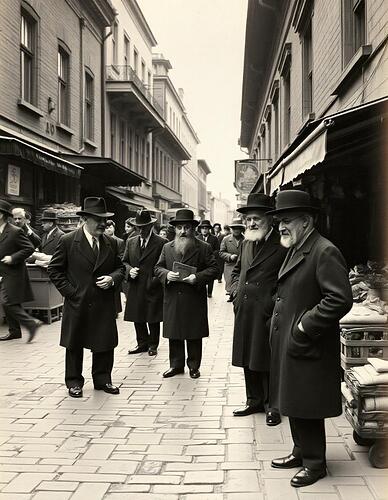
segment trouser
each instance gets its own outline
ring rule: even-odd
[[[22,337],[21,326],[23,326],[29,331],[36,326],[37,320],[28,314],[20,304],[14,304],[10,305],[2,303],[9,330],[10,335],[17,337]]]
[[[173,368],[180,369],[184,368],[185,364],[185,341],[187,346],[187,366],[191,369],[199,369],[201,363],[202,353],[202,339],[187,340],[183,340],[169,339],[169,353],[170,367]]]
[[[94,386],[99,387],[112,382],[111,377],[111,373],[113,368],[114,356],[114,349],[102,352],[92,352],[92,375]],[[66,349],[65,364],[65,383],[68,388],[78,386],[83,388],[84,382],[84,377],[82,376],[83,360],[83,348],[79,349]]]
[[[208,296],[212,295],[214,284],[214,280],[212,280],[207,283],[207,292]]]
[[[254,371],[244,366],[244,372],[246,392],[247,399],[246,404],[253,407],[262,407],[266,412],[271,411],[279,413],[277,409],[271,408],[269,406],[269,371]]]
[[[139,347],[153,350],[157,349],[159,344],[160,330],[160,323],[158,322],[151,323],[141,322],[135,322],[134,324],[136,333],[137,343]]]
[[[303,466],[307,467],[310,469],[321,470],[326,468],[326,461],[325,457],[326,449],[326,441],[324,419],[308,419],[289,417],[290,428],[294,444],[293,453],[294,456],[303,460]]]

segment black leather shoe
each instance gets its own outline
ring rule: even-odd
[[[8,334],[6,336],[0,337],[0,341],[4,341],[18,339],[22,338],[22,335]]]
[[[81,398],[83,395],[82,388],[78,386],[74,386],[76,387],[70,387],[68,391],[69,395],[74,398]]]
[[[149,349],[148,351],[148,355],[151,356],[156,356],[157,354],[157,350],[155,349]]]
[[[287,455],[289,456],[273,459],[271,463],[271,467],[275,468],[288,469],[302,466],[302,459],[296,457],[292,454]]]
[[[207,294],[208,299],[209,298],[212,298],[212,294]]]
[[[189,372],[191,378],[196,379],[200,377],[200,371],[197,369],[190,369]]]
[[[109,383],[108,383],[101,386],[97,386],[96,385],[95,390],[102,390],[107,393],[112,394],[118,394],[120,393],[119,388]]]
[[[166,378],[172,377],[178,374],[180,374],[184,373],[184,369],[182,368],[171,368],[169,369],[163,373],[163,377]]]
[[[280,424],[281,422],[281,418],[279,413],[268,411],[266,417],[266,424],[269,426],[276,426]]]
[[[307,468],[308,467],[303,467],[300,471],[296,473],[290,482],[292,487],[301,487],[311,485],[318,481],[320,479],[326,476],[326,470],[319,469],[315,470]]]
[[[146,352],[148,351],[148,347],[135,346],[137,347],[136,348],[132,350],[128,350],[128,354],[134,354]]]
[[[30,343],[34,338],[38,330],[43,324],[43,322],[39,320],[38,319],[35,323],[35,324],[29,331],[29,336],[27,342],[28,343]]]
[[[262,407],[246,405],[245,407],[234,410],[233,413],[234,416],[245,416],[257,413],[263,412],[264,408]]]

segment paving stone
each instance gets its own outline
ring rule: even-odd
[[[109,445],[91,444],[87,451],[83,456],[84,459],[101,459],[103,460],[108,458],[116,447],[115,445]]]
[[[43,481],[48,481],[52,480],[55,476],[55,474],[41,473],[21,473],[15,478],[6,486],[2,489],[2,493],[30,493]]]
[[[72,496],[72,492],[56,491],[38,491],[33,497],[34,500],[67,500]]]
[[[220,471],[207,471],[203,470],[201,471],[190,471],[186,472],[183,480],[184,484],[213,484],[222,483],[224,479],[224,472]]]
[[[93,500],[102,500],[110,485],[109,483],[101,483],[89,482],[80,485],[72,496],[72,500],[84,500],[88,499]]]
[[[298,495],[296,489],[291,486],[289,479],[282,479],[270,479],[264,480],[264,486],[267,497],[267,500],[298,500]],[[294,471],[292,475],[296,474],[294,469]],[[319,500],[324,500],[323,498]]]
[[[186,450],[186,454],[189,455],[197,455],[201,456],[206,455],[224,455],[225,451],[225,447],[222,445],[206,445],[202,446],[188,446]]]
[[[94,474],[72,473],[63,473],[57,480],[63,481],[94,482],[103,482],[118,483],[126,481],[126,476],[118,474]]]
[[[372,493],[374,493],[376,497],[380,500],[388,500],[388,475],[385,477],[365,477],[366,482],[368,486]]]
[[[143,493],[145,494],[139,493],[109,493],[103,500],[179,500],[179,496],[175,494],[161,494]]]
[[[260,491],[257,472],[250,470],[227,470],[224,484],[222,488],[222,492],[253,492]]]
[[[253,458],[253,453],[252,446],[248,446],[245,444],[227,444],[226,447],[226,457],[228,461],[239,461],[237,462],[251,461]]]
[[[180,483],[180,476],[174,475],[153,475],[141,474],[139,475],[131,475],[128,479],[127,483],[132,484],[136,483],[137,484],[168,484],[175,485]]]
[[[39,490],[60,491],[75,491],[77,488],[79,484],[78,482],[70,482],[50,481],[42,481],[37,487],[36,489]]]

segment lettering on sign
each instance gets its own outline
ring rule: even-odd
[[[6,194],[15,196],[19,196],[20,194],[20,167],[10,164],[8,165],[7,186]]]
[[[54,124],[47,121],[46,124],[46,133],[52,135],[54,135],[55,131],[55,127]]]

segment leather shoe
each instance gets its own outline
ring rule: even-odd
[[[27,341],[27,343],[30,343],[34,338],[36,334],[38,329],[43,325],[43,322],[39,320],[38,319],[35,323],[35,324],[29,331],[29,337]]]
[[[191,378],[196,379],[200,377],[200,371],[197,369],[190,369],[189,372]]]
[[[8,335],[1,337],[0,336],[0,341],[4,341],[18,339],[22,338],[22,335],[20,335],[8,334]]]
[[[212,294],[207,294],[208,299],[209,298],[212,298]]]
[[[128,354],[134,354],[146,352],[148,351],[148,348],[146,347],[136,346],[135,349],[131,350],[128,350]]]
[[[288,469],[302,466],[302,460],[303,459],[295,457],[292,453],[288,455],[288,456],[275,459],[273,459],[271,463],[271,467],[275,468]]]
[[[151,356],[156,356],[157,354],[157,350],[155,349],[149,349],[148,351],[148,355]]]
[[[246,405],[245,407],[234,410],[233,413],[234,416],[245,416],[257,413],[263,412],[264,408],[262,407]]]
[[[182,368],[169,368],[168,370],[163,373],[163,377],[166,378],[172,377],[178,374],[184,373],[184,369]]]
[[[95,390],[102,390],[107,393],[110,394],[118,394],[120,393],[119,388],[109,383],[108,383],[101,386],[99,386],[95,387]]]
[[[326,469],[319,469],[315,470],[307,468],[308,467],[303,467],[300,471],[296,473],[290,482],[292,487],[301,487],[311,485],[318,481],[320,479],[326,476]]]
[[[74,386],[76,387],[70,387],[68,391],[69,395],[74,398],[81,398],[83,395],[82,388],[78,386]]]
[[[269,426],[276,426],[280,424],[281,422],[281,418],[279,413],[268,411],[266,417],[266,424]]]

